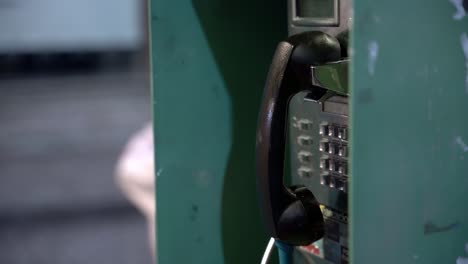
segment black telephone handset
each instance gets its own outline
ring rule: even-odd
[[[307,189],[301,186],[288,188],[283,183],[285,149],[286,141],[286,126],[289,102],[292,96],[301,91],[309,91],[313,93],[324,93],[325,89],[311,84],[312,77],[311,66],[316,66],[332,62],[339,61],[342,57],[342,51],[339,41],[326,33],[317,31],[311,31],[292,36],[286,41],[281,42],[277,48],[267,78],[258,123],[256,143],[256,157],[258,189],[260,196],[260,201],[267,230],[272,237],[293,245],[307,245],[321,238],[324,233],[324,222],[320,207],[313,194]]]

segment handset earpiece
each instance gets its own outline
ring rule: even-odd
[[[323,237],[323,219],[319,205],[312,193],[304,187],[286,188],[283,183],[286,136],[286,125],[289,102],[292,96],[301,91],[308,90],[322,89],[311,85],[311,72],[310,67],[341,60],[341,47],[337,39],[323,32],[313,31],[293,36],[279,44],[275,52],[265,85],[263,99],[259,115],[256,143],[257,182],[263,216],[269,233],[272,237],[293,245],[307,245]]]

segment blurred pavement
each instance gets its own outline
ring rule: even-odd
[[[17,264],[42,263],[46,264],[65,263],[135,264],[151,263],[145,220],[125,199],[116,185],[114,177],[115,162],[129,137],[151,118],[150,93],[147,70],[132,68],[128,70],[118,70],[75,73],[14,75],[0,80],[0,263]]]

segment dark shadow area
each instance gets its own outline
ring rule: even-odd
[[[228,90],[232,104],[232,145],[227,168],[225,172],[222,201],[222,226],[223,246],[225,263],[258,263],[268,240],[261,221],[256,190],[255,159],[255,140],[257,116],[264,84],[273,53],[277,43],[287,36],[286,1],[256,1],[242,0],[236,1],[220,0],[192,0]]]

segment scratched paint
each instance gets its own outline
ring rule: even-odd
[[[427,103],[427,109],[428,107],[427,113],[427,117],[429,121],[432,121],[433,117],[433,103],[431,99],[429,99]]]
[[[467,235],[464,226],[464,200],[455,198],[466,195],[467,185],[455,183],[465,181],[466,164],[457,160],[463,155],[468,162],[468,134],[462,132],[467,128],[463,112],[468,106],[468,98],[465,93],[465,58],[460,45],[461,34],[468,31],[464,26],[468,19],[463,8],[458,1],[459,11],[450,1],[394,1],[390,4],[386,1],[372,1],[356,0],[356,25],[366,24],[373,15],[383,15],[381,24],[365,25],[354,30],[354,45],[356,50],[353,85],[355,97],[351,97],[353,108],[353,126],[359,128],[360,133],[353,133],[353,150],[352,173],[364,177],[357,177],[352,181],[353,204],[366,204],[352,209],[354,220],[351,226],[354,236],[350,239],[354,250],[352,256],[352,263],[430,263],[436,260],[440,263],[455,263],[460,256],[459,264],[468,263],[468,254],[463,254],[463,249],[455,251],[453,244]],[[400,219],[390,213],[388,208],[381,206],[394,198],[394,193],[387,193],[383,190],[369,202],[368,192],[374,190],[376,184],[397,186],[401,188],[399,200],[405,200],[405,209],[409,213],[398,232],[389,232],[384,235],[391,237],[384,247],[374,247],[379,239],[361,234],[379,227],[368,223],[367,218],[385,215],[386,221],[397,223]],[[377,153],[379,149],[386,149],[387,159],[394,159],[393,153],[405,145],[412,145],[415,154],[421,152],[414,147],[427,148],[428,142],[437,147],[429,156],[430,163],[421,155],[412,160],[411,165],[395,170],[402,173],[394,173],[391,163],[381,162],[382,157],[375,157],[369,153]],[[398,137],[398,144],[388,141],[381,145],[367,144],[370,137],[378,139],[382,134],[381,129],[373,125],[379,118],[375,111],[410,116],[406,118],[392,117],[387,127],[391,132],[403,135],[410,129],[420,129],[428,132],[415,137]],[[373,88],[374,99],[380,104],[361,104],[358,96],[369,87]],[[427,222],[426,229],[430,236],[421,236],[421,213],[423,219],[434,218],[432,224]],[[375,65],[371,57],[373,40],[379,44]],[[417,25],[418,31],[433,33],[412,35],[407,24]],[[401,47],[401,39],[393,37],[402,32],[406,32],[405,47]],[[368,181],[375,170],[383,173],[378,179]],[[426,56],[439,52],[445,46],[452,46],[439,56]],[[431,17],[432,23],[421,23],[421,17]],[[407,176],[419,173],[425,174],[422,179]],[[449,182],[440,184],[439,179],[451,178]],[[452,15],[463,12],[455,17],[461,20],[453,20]],[[387,260],[379,258],[389,252]],[[434,45],[420,45],[432,41]],[[434,196],[438,198],[436,202],[430,202]],[[385,98],[392,98],[391,102],[384,101]],[[401,6],[405,7],[406,12],[401,12]],[[435,24],[441,30],[433,30]],[[396,63],[406,59],[408,63]],[[368,251],[371,246],[378,250]],[[365,152],[358,147],[365,146]],[[393,104],[398,100],[398,108]],[[426,91],[425,95],[420,94],[422,90]],[[389,166],[383,170],[384,163]],[[460,221],[458,225],[451,221]],[[398,19],[391,18],[398,14]],[[429,74],[425,69],[428,64]],[[465,245],[459,242],[458,247]],[[412,111],[416,107],[420,110]]]
[[[465,33],[463,33],[460,38],[461,42],[461,44],[465,57],[466,60],[465,65],[466,69],[465,86],[465,90],[467,94],[468,92],[468,35]]]
[[[157,170],[156,176],[159,177],[161,176],[164,170],[165,169],[160,168],[162,169]]]
[[[203,170],[200,170],[194,175],[199,186],[204,187],[209,187],[213,182],[213,176],[211,172],[207,170],[201,169]]]
[[[371,76],[373,76],[375,73],[376,63],[378,58],[379,52],[379,46],[377,42],[378,41],[372,40],[374,41],[370,41],[368,45],[368,71]]]
[[[458,137],[456,137],[455,141],[458,146],[465,152],[468,152],[468,146],[459,135]]]
[[[450,231],[459,227],[460,225],[460,223],[458,222],[452,223],[448,225],[441,226],[434,223],[430,221],[429,221],[425,223],[424,228],[424,234],[427,235],[431,235],[437,233],[441,233]]]
[[[463,5],[463,0],[449,0],[455,7],[456,8],[456,12],[454,13],[453,18],[455,20],[459,20],[463,19],[466,15],[466,11]]]

